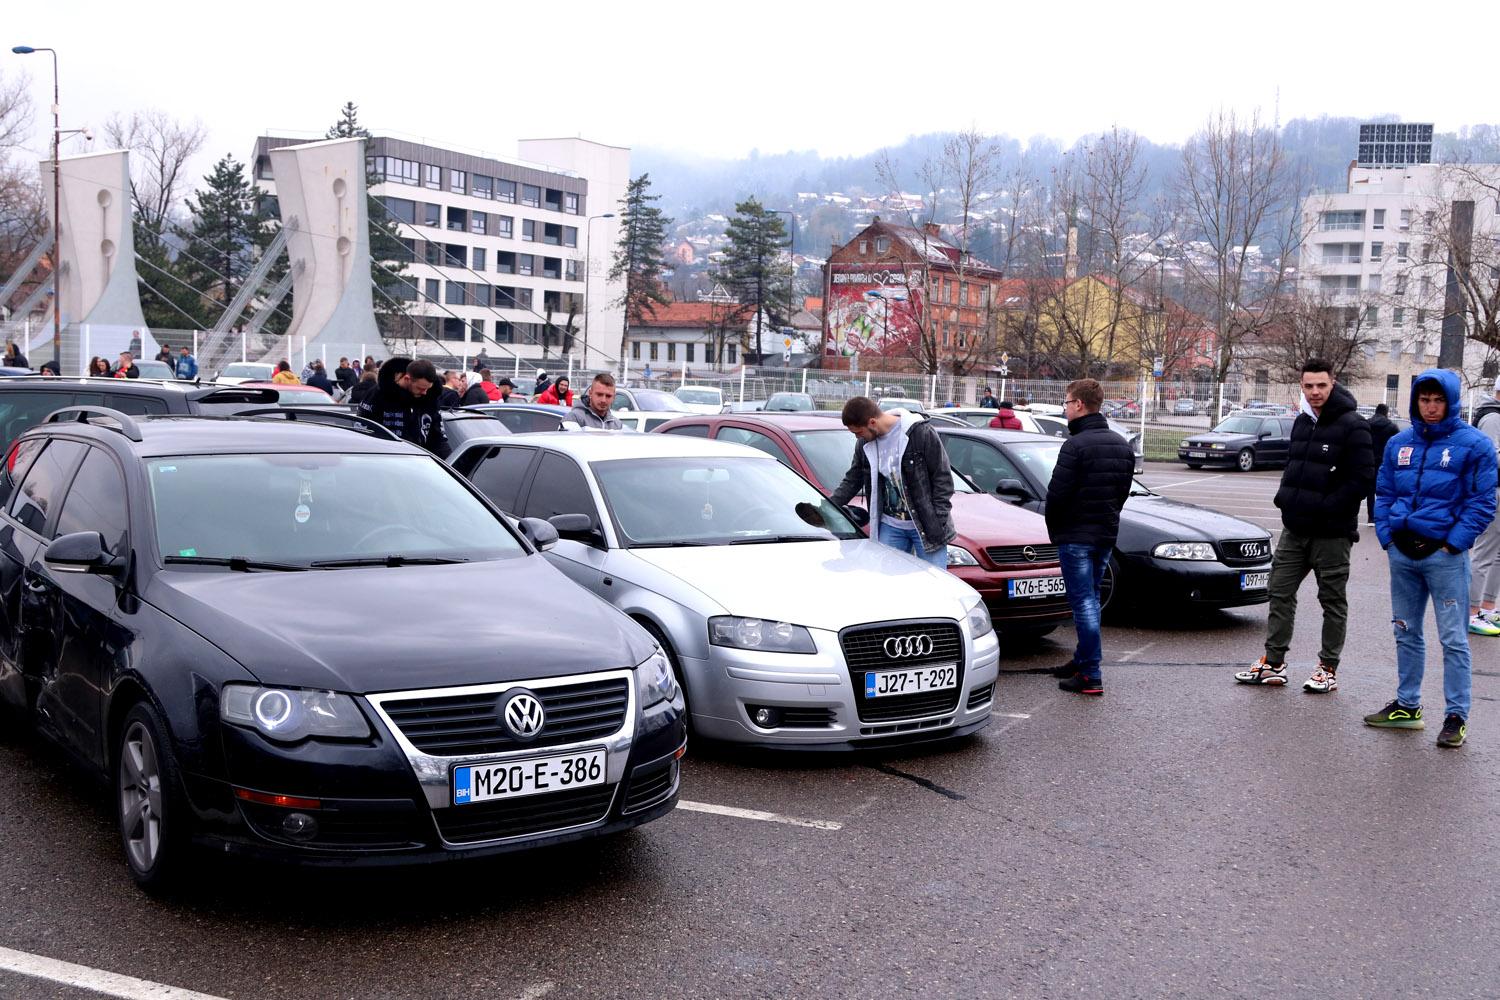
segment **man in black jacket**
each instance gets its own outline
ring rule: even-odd
[[[442,388],[436,369],[429,360],[398,358],[388,359],[379,369],[378,387],[363,398],[358,407],[358,414],[382,424],[403,439],[421,446],[441,458],[446,458],[451,449],[443,429],[439,405]]]
[[[846,402],[841,415],[845,427],[859,439],[850,468],[830,498],[841,506],[858,494],[866,496],[872,536],[882,543],[912,554],[943,570],[947,568],[947,544],[957,535],[951,520],[952,473],[944,446],[924,415],[902,410],[883,412],[871,398],[857,395]]]
[[[1099,586],[1118,534],[1120,513],[1133,481],[1134,453],[1124,438],[1109,429],[1107,418],[1099,413],[1104,393],[1098,381],[1087,377],[1068,384],[1064,404],[1070,435],[1061,446],[1048,488],[1045,516],[1051,540],[1056,544],[1078,639],[1071,661],[1053,671],[1062,690],[1094,696],[1103,695]]]
[[[1372,439],[1372,453],[1376,470],[1381,465],[1386,444],[1399,432],[1399,427],[1388,417],[1389,409],[1385,403],[1376,405],[1374,415],[1368,423]],[[1367,499],[1368,522],[1372,527],[1374,523],[1374,508],[1375,498],[1373,481]]]
[[[1369,423],[1357,413],[1355,397],[1335,382],[1330,363],[1313,357],[1302,366],[1301,385],[1305,406],[1293,425],[1287,463],[1274,502],[1281,512],[1284,528],[1275,552],[1269,583],[1269,615],[1264,655],[1234,677],[1239,683],[1284,686],[1287,682],[1285,658],[1293,637],[1297,589],[1310,571],[1316,576],[1323,621],[1319,664],[1303,689],[1310,693],[1330,693],[1337,689],[1336,674],[1345,638],[1348,606],[1346,591],[1353,542],[1358,540],[1357,520],[1360,504],[1373,488],[1376,467]]]

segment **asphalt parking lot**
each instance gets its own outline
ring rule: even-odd
[[[12,734],[0,740],[0,834],[7,847],[0,883],[0,970],[18,969],[17,953],[86,967],[73,974],[49,964],[50,979],[1,970],[0,997],[99,997],[60,978],[138,997],[252,997],[1137,997],[1496,996],[1500,985],[1500,711],[1500,641],[1475,637],[1475,712],[1468,746],[1439,752],[1435,732],[1391,733],[1364,728],[1359,717],[1389,701],[1395,683],[1384,557],[1367,532],[1355,550],[1349,638],[1337,694],[1236,687],[1228,674],[1261,653],[1265,606],[1185,618],[1173,609],[1105,631],[1105,698],[1065,696],[1042,670],[1068,658],[1069,640],[1060,631],[1031,650],[1008,650],[991,727],[959,745],[854,757],[744,755],[694,748],[685,765],[681,808],[662,820],[613,839],[475,864],[414,871],[314,873],[209,860],[184,898],[162,903],[139,894],[123,869],[106,797],[54,754]],[[1160,492],[1277,528],[1271,498],[1278,473],[1223,473],[1152,464],[1142,479]],[[1311,671],[1320,626],[1310,583],[1290,660],[1295,676]],[[1438,653],[1429,651],[1428,705],[1441,704]]]

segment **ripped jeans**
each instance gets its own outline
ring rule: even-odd
[[[1468,551],[1455,554],[1440,549],[1422,560],[1412,560],[1393,545],[1388,549],[1392,614],[1397,653],[1398,686],[1397,701],[1410,708],[1420,707],[1425,660],[1424,620],[1430,595],[1443,651],[1445,714],[1468,718],[1471,701],[1471,657],[1468,639],[1470,558]]]

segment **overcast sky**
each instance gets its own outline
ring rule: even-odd
[[[33,149],[41,156],[50,141],[51,67],[47,55],[12,56],[15,43],[59,49],[64,127],[98,126],[111,114],[156,107],[207,124],[211,134],[198,173],[227,151],[245,159],[256,135],[268,130],[322,132],[345,100],[355,100],[367,128],[511,156],[521,137],[578,135],[615,145],[677,149],[716,157],[812,148],[826,156],[865,153],[913,134],[971,126],[1019,137],[1046,134],[1066,141],[1118,124],[1160,142],[1180,142],[1217,107],[1281,116],[1390,114],[1447,128],[1499,119],[1490,61],[1461,51],[1442,57],[1439,45],[1482,39],[1488,52],[1500,28],[1493,5],[1475,2],[1324,4],[1315,2],[1193,3],[918,3],[757,0],[741,3],[638,0],[606,2],[337,3],[274,0],[225,7],[199,2],[12,2],[1,19],[3,74],[29,73],[36,104]]]

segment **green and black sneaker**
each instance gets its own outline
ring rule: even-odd
[[[1365,724],[1373,727],[1421,730],[1425,728],[1421,707],[1411,708],[1402,705],[1399,701],[1394,700],[1379,712],[1364,717]]]
[[[1454,748],[1462,746],[1466,739],[1467,730],[1466,721],[1463,717],[1451,713],[1446,718],[1442,729],[1436,741],[1439,747]]]

